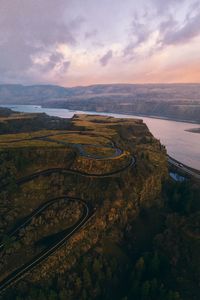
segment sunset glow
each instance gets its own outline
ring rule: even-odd
[[[166,83],[179,82],[200,82],[200,0],[175,0],[165,1],[159,0],[139,1],[104,0],[100,1],[92,0],[39,0],[0,0],[0,21],[1,27],[0,38],[0,83],[19,83],[26,84],[47,83],[68,86],[88,85],[100,83],[149,83],[162,82]]]

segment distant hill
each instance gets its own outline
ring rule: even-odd
[[[103,84],[84,87],[67,88],[51,85],[36,85],[32,86],[14,85],[0,85],[0,104],[33,104],[42,105],[48,107],[53,107],[66,108],[78,110],[91,110],[99,112],[112,112],[153,116],[181,120],[192,121],[200,123],[200,84],[145,84],[141,85],[137,84]]]

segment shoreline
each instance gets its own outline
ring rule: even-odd
[[[194,128],[192,129],[187,129],[184,131],[198,134],[200,134],[200,128]]]
[[[133,116],[139,117],[143,117],[147,118],[163,120],[167,121],[171,121],[191,124],[195,124],[200,125],[200,121],[194,121],[190,120],[180,119],[158,116],[141,114],[124,112],[118,112],[100,111],[95,111],[97,110],[92,111],[81,109],[71,109],[64,107],[55,107],[47,106],[40,104],[18,104],[14,103],[16,104],[7,104],[9,105],[4,104],[0,104],[0,107],[7,107],[11,109],[12,109],[11,106],[24,106],[24,105],[36,107],[37,106],[38,108],[55,109],[65,109],[69,111],[69,112],[80,111],[88,113],[105,114],[116,114],[130,116],[135,117]]]
[[[150,119],[165,120],[171,122],[177,122],[181,123],[190,124],[194,126],[197,123],[191,122],[185,122],[178,120],[171,120],[166,118],[164,119],[160,117],[139,115],[126,114],[114,113],[105,112],[89,111],[82,111],[59,108],[47,107],[40,105],[37,104],[33,105],[22,105],[12,104],[6,105],[1,104],[4,106],[1,107],[6,108],[5,107],[12,109],[10,110],[19,111],[23,111],[21,110],[17,110],[17,107],[24,106],[29,106],[34,108],[34,109],[38,108],[38,110],[47,108],[45,109],[56,110],[65,110],[69,112],[73,115],[80,112],[81,113],[90,114],[109,115],[115,117],[124,118],[129,117],[134,119],[134,117],[138,118],[139,119],[146,118]],[[185,165],[186,167],[191,169],[200,173],[200,168],[199,170],[192,167],[188,165]],[[183,131],[187,131],[192,133],[190,129],[191,128],[183,130]],[[42,113],[41,111],[37,111],[37,113]],[[143,120],[145,124],[146,121],[147,120]],[[66,116],[64,117],[60,117],[63,118],[67,118]],[[34,112],[29,112],[32,113]]]
[[[177,163],[177,164],[181,165],[187,169],[197,174],[198,175],[200,175],[200,170],[193,168],[185,164],[180,161],[179,161],[168,154],[167,153],[167,157],[171,159]]]
[[[148,115],[132,113],[117,112],[99,111],[90,111],[81,109],[77,110],[79,109],[74,110],[66,108],[56,107],[50,107],[40,106],[43,108],[61,109],[66,109],[71,112],[76,111],[80,111],[88,113],[105,114],[116,114],[129,116],[143,117],[147,118],[163,120],[168,121],[180,122],[182,123],[195,124],[200,125],[200,122],[189,120],[184,120],[172,118],[157,116]]]

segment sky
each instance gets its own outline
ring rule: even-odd
[[[200,0],[56,0],[0,0],[0,83],[35,84],[53,84],[65,86],[75,86],[108,83],[171,83],[200,82]]]

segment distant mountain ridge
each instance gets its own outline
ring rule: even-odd
[[[62,87],[54,85],[38,85],[28,86],[8,84],[0,85],[0,104],[25,104],[42,105],[46,107],[53,107],[66,108],[78,110],[91,110],[99,112],[110,112],[145,115],[152,115],[154,116],[200,123],[200,84],[100,84],[88,86],[66,87]]]
[[[115,94],[117,95],[134,96],[138,96],[142,100],[146,100],[147,93],[151,96],[153,95],[162,101],[163,95],[168,95],[173,96],[174,99],[195,100],[200,100],[200,84],[100,84],[88,86],[67,87],[63,87],[55,85],[32,85],[28,86],[15,84],[0,84],[0,103],[5,100],[11,102],[16,98],[21,97],[25,98],[23,100],[29,103],[34,100],[40,103],[40,99],[44,99],[51,100],[51,97],[55,98],[66,97],[76,97],[85,96],[89,97],[97,95],[111,95]],[[172,100],[171,98],[164,100]]]

